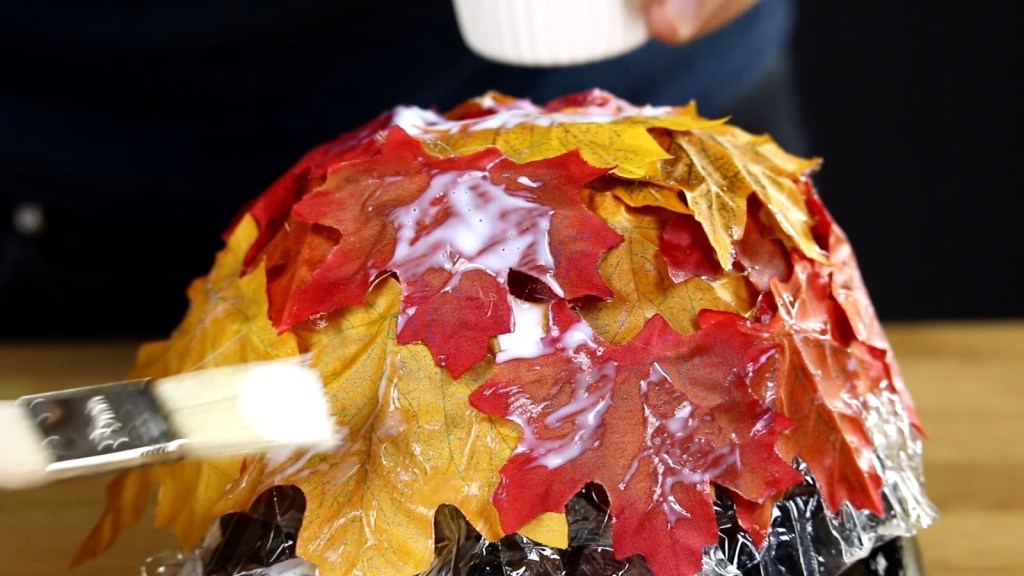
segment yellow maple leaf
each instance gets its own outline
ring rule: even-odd
[[[693,212],[683,199],[679,197],[679,190],[642,181],[620,181],[618,185],[614,186],[611,190],[613,194],[629,206],[637,208],[648,206],[661,207],[681,214],[692,214]]]
[[[267,317],[265,273],[262,266],[239,278],[243,256],[256,235],[256,224],[248,216],[238,227],[216,258],[209,274],[192,282],[188,289],[189,309],[181,323],[167,340],[147,343],[140,347],[129,378],[159,377],[191,370],[261,359],[278,358],[298,354],[298,345],[293,334],[277,335]],[[190,548],[200,540],[216,517],[225,512],[217,505],[227,487],[237,478],[243,461],[238,458],[184,462],[123,471],[115,477],[107,491],[107,508],[72,560],[73,566],[97,556],[109,548],[120,533],[138,522],[149,503],[154,488],[158,489],[155,525],[172,527],[183,547]]]
[[[730,270],[734,259],[733,246],[743,236],[747,215],[747,199],[755,193],[773,214],[789,241],[807,256],[820,261],[826,261],[825,253],[814,241],[809,224],[812,220],[797,182],[820,164],[820,159],[805,159],[786,153],[768,135],[753,135],[731,125],[719,125],[670,134],[666,146],[671,157],[651,166],[644,178],[649,181],[682,189],[695,217],[702,225],[724,270]]]
[[[154,480],[151,476],[153,467],[119,473],[106,485],[106,510],[80,545],[68,568],[73,568],[91,559],[99,556],[111,547],[119,535],[137,524],[144,514],[150,500],[154,486]]]
[[[226,490],[238,477],[242,464],[241,458],[189,461],[132,469],[120,473],[106,486],[107,504],[103,514],[83,541],[71,562],[71,568],[98,556],[110,548],[120,534],[137,524],[145,512],[155,488],[158,495],[154,524],[158,527],[172,527],[182,548],[188,549],[196,545],[217,517],[234,509],[222,505],[221,501]]]
[[[754,294],[743,275],[725,272],[712,281],[698,276],[677,284],[672,280],[663,259],[658,253],[659,235],[664,225],[665,212],[635,210],[622,203],[613,192],[597,192],[592,199],[593,209],[624,237],[624,241],[606,254],[600,265],[600,274],[615,295],[611,300],[579,305],[579,312],[603,339],[613,343],[621,343],[632,339],[652,315],[659,314],[676,330],[683,334],[691,334],[697,330],[696,317],[698,311],[705,308],[732,311],[744,315],[752,309]]]
[[[669,158],[668,154],[649,133],[648,129],[659,128],[680,131],[719,125],[725,120],[703,118],[697,115],[693,106],[674,108],[672,114],[600,118],[589,115],[565,113],[557,115],[557,122],[551,120],[550,114],[538,114],[535,122],[530,118],[519,118],[504,126],[492,127],[494,117],[465,121],[452,128],[433,132],[424,137],[424,147],[438,156],[451,156],[469,153],[494,145],[512,160],[523,162],[554,157],[573,150],[578,150],[584,160],[595,167],[612,168],[612,173],[625,178],[640,178],[647,174],[652,163]]]

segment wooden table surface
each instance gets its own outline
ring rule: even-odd
[[[926,576],[1024,574],[1024,320],[975,322],[887,323],[886,328],[929,435],[925,445],[926,491],[941,511],[939,521],[919,535],[919,543]],[[0,493],[0,576],[53,576],[67,573],[65,568],[77,545],[102,510],[104,477],[70,481],[24,492]],[[12,398],[28,393],[120,379],[129,368],[137,342],[0,343],[0,398]],[[141,526],[123,536],[108,554],[69,573],[82,576],[137,575],[140,564],[150,554],[175,549],[171,534],[151,528],[149,516]]]

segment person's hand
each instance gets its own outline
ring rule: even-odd
[[[644,14],[649,31],[654,38],[667,44],[679,44],[691,41],[717,29],[744,13],[756,4],[758,0],[644,0]]]

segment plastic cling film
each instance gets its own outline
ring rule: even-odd
[[[867,407],[864,416],[864,423],[875,449],[884,484],[884,493],[892,510],[892,520],[884,528],[892,534],[902,536],[909,536],[930,525],[938,516],[937,509],[924,492],[922,440],[918,432],[914,430],[897,394],[884,387],[880,393],[867,396],[865,400]]]
[[[205,573],[201,561],[195,556],[185,555],[179,552],[156,555],[148,559],[140,572],[141,576],[201,576]],[[231,576],[318,576],[319,572],[314,565],[300,558],[293,558],[267,567],[262,567],[240,572],[234,572]]]
[[[141,576],[317,576],[318,572],[315,566],[296,555],[296,541],[305,510],[305,498],[301,491],[293,486],[274,486],[259,495],[247,511],[226,514],[211,526],[201,543],[191,552],[168,552],[150,557],[141,569]]]
[[[719,494],[714,505],[719,528],[719,544],[705,547],[699,576],[793,576],[797,575],[914,576],[919,574],[912,550],[908,551],[908,524],[895,513],[883,519],[846,505],[836,514],[830,514],[806,465],[796,462],[807,481],[791,489],[774,508],[772,522],[764,547],[759,550],[747,533],[739,527],[734,506],[726,493]],[[493,542],[484,539],[455,506],[443,505],[434,513],[435,555],[431,568],[416,576],[655,576],[641,555],[618,559],[611,542],[611,519],[607,497],[600,485],[590,484],[575,495],[565,507],[570,531],[566,549],[547,546],[515,533]],[[304,507],[301,491],[291,486],[277,486],[264,492],[247,512],[224,515],[210,530],[202,543],[192,552],[165,553],[151,557],[141,569],[141,576],[319,576],[317,566],[295,555],[295,540]]]
[[[140,576],[186,576],[200,574],[198,558],[180,551],[168,551],[155,554],[146,559],[140,569]]]

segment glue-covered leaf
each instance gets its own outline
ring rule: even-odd
[[[619,559],[641,553],[658,576],[691,576],[700,570],[702,549],[719,541],[712,501],[712,483],[725,486],[758,503],[776,496],[803,478],[774,451],[775,440],[790,424],[753,396],[745,377],[772,356],[772,347],[758,344],[754,336],[726,322],[716,323],[686,338],[655,315],[632,341],[618,346],[606,343],[561,303],[553,303],[549,335],[542,341],[546,354],[534,359],[514,359],[498,364],[494,376],[472,394],[471,403],[487,414],[507,418],[523,428],[522,440],[502,470],[502,482],[493,496],[506,532],[512,532],[542,512],[560,511],[569,499],[588,482],[599,482],[609,494],[614,551]]]
[[[424,341],[437,359],[456,378],[482,358],[492,337],[512,330],[507,305],[509,271],[516,270],[539,279],[565,298],[611,295],[596,269],[599,257],[622,238],[583,205],[581,194],[584,184],[606,172],[588,165],[575,152],[517,165],[493,148],[454,158],[439,158],[429,155],[418,141],[395,126],[388,133],[378,156],[342,164],[329,172],[323,185],[303,197],[293,208],[293,217],[308,224],[286,228],[268,246],[270,309],[278,330],[283,331],[310,317],[362,303],[372,282],[386,274],[395,273],[403,283],[401,342]],[[482,308],[457,306],[448,290],[463,284],[462,275],[473,268],[493,277],[484,296],[496,304]],[[474,329],[448,331],[444,339],[426,325],[445,315],[453,324]]]
[[[691,102],[679,106],[654,108],[649,106],[637,106],[601,88],[592,88],[554,98],[544,104],[543,110],[550,113],[564,113],[614,115],[643,115],[647,113],[652,113],[656,110],[692,117],[697,115],[696,102]]]
[[[776,339],[783,346],[779,353],[788,372],[780,381],[784,383],[776,393],[780,401],[777,410],[800,421],[779,443],[780,452],[787,457],[798,456],[806,462],[818,481],[827,506],[835,512],[845,500],[858,508],[885,515],[881,496],[881,479],[876,468],[873,446],[862,418],[865,409],[863,397],[878,390],[876,358],[857,352],[862,342],[841,343],[832,335],[839,307],[830,298],[829,275],[822,271],[821,265],[807,260],[797,260],[790,282],[773,282],[773,296],[779,311],[772,324]]]
[[[592,203],[595,210],[626,240],[607,253],[600,263],[600,273],[615,295],[609,300],[579,305],[580,313],[601,337],[613,343],[620,343],[631,339],[654,314],[662,315],[676,331],[686,334],[695,332],[697,312],[704,308],[733,311],[744,315],[753,307],[753,296],[743,276],[725,272],[712,279],[697,276],[676,284],[672,278],[663,255],[659,251],[659,238],[668,213],[634,211],[608,192],[595,193]]]
[[[779,452],[788,458],[799,457],[806,462],[818,481],[829,510],[836,513],[843,502],[850,502],[854,507],[885,515],[880,493],[882,484],[873,460],[874,450],[856,404],[844,406],[836,404],[850,401],[828,398],[835,388],[846,388],[849,377],[835,363],[849,358],[837,347],[811,335],[784,339],[780,356],[788,368],[784,374],[786,383],[778,393],[777,410],[800,421],[779,443]]]
[[[879,358],[860,350],[867,345],[856,341],[848,343],[835,340],[833,327],[841,310],[830,297],[830,277],[820,264],[807,260],[797,260],[789,283],[774,282],[772,291],[779,313],[773,323],[777,338],[784,347],[780,354],[791,371],[782,381],[786,383],[778,392],[780,400],[779,411],[792,417],[799,416],[801,421],[780,443],[781,453],[804,458],[820,485],[826,503],[833,512],[846,500],[858,508],[884,515],[881,493],[882,482],[875,464],[874,449],[863,420],[865,395],[878,392],[881,382],[877,376],[887,371]]]
[[[292,209],[295,218],[334,229],[337,241],[321,261],[309,263],[298,253],[283,262],[285,268],[306,267],[313,268],[305,283],[285,292],[290,298],[290,305],[283,308],[283,315],[273,317],[275,327],[281,332],[312,316],[363,302],[373,280],[387,271],[395,249],[395,224],[386,217],[391,210],[412,203],[426,191],[431,177],[422,161],[421,146],[399,129],[392,127],[379,155],[341,165],[329,172],[323,185],[303,197]],[[466,169],[480,168],[495,159],[495,155],[479,155],[466,160]],[[272,285],[270,310],[279,309],[277,290]],[[274,244],[288,241],[280,234],[267,249],[273,250]]]
[[[554,273],[542,267],[529,267],[529,259],[514,268],[542,280],[553,274],[556,291],[563,299],[572,300],[588,296],[607,298],[612,294],[596,270],[598,262],[608,249],[621,243],[623,238],[601,218],[589,210],[584,203],[583,190],[585,185],[607,171],[594,168],[585,162],[577,152],[573,151],[556,157],[520,164],[507,160],[498,161],[489,171],[493,182],[516,196],[533,199],[552,210],[547,236],[547,246],[554,264]],[[538,239],[535,243],[544,244]]]

